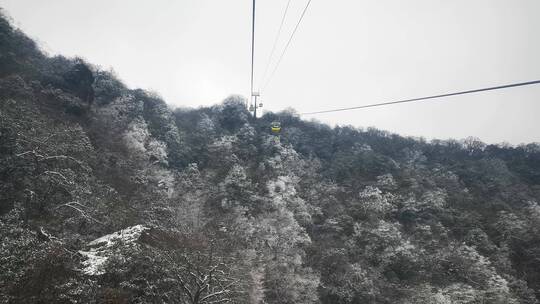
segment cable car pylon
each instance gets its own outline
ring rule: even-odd
[[[255,48],[255,29],[256,7],[256,0],[253,0],[252,5],[252,30],[251,53],[251,79],[250,94],[251,94],[250,98],[250,102],[251,102],[249,110],[254,112],[253,116],[255,120],[257,117],[257,109],[256,98],[254,90],[254,70]],[[255,104],[253,104],[254,96],[255,98]]]
[[[257,102],[257,98],[260,97],[260,93],[258,92],[252,92],[251,96],[252,102],[252,107],[250,107],[250,109],[253,108],[254,116],[254,118],[257,118],[257,108],[258,108],[262,107],[262,103],[258,104]]]

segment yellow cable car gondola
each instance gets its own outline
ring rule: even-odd
[[[275,121],[271,123],[271,129],[272,133],[277,134],[279,134],[281,130],[281,123],[277,121]]]

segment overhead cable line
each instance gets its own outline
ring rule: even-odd
[[[274,56],[273,56],[275,52],[277,44],[281,35],[284,23],[290,6],[291,0],[288,0],[287,4],[285,8],[277,34],[267,63],[262,76],[259,80],[263,81],[265,80],[271,63]]]
[[[294,29],[277,62],[275,67],[270,75],[270,76],[263,86],[262,89],[264,91],[272,79],[276,72],[293,39],[309,7],[312,0],[309,0],[306,5]]]
[[[302,113],[299,115],[311,115],[316,114],[336,112],[352,110],[383,106],[405,103],[408,103],[426,100],[447,97],[475,93],[487,91],[497,90],[530,85],[540,84],[540,80],[536,80],[534,81],[524,82],[485,88],[443,94],[424,97],[408,99],[395,101],[372,104],[360,106],[319,111],[313,112]]]

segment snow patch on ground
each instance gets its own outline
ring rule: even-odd
[[[141,225],[136,225],[101,237],[87,244],[91,247],[97,246],[100,247],[107,246],[105,247],[110,247],[120,242],[131,242],[135,241],[139,238],[143,231],[147,230],[148,228]]]
[[[138,240],[142,233],[150,228],[140,225],[136,225],[101,237],[88,243],[89,250],[83,250],[79,251],[79,254],[86,258],[82,263],[83,267],[82,271],[86,274],[91,275],[100,275],[105,272],[103,266],[112,253],[113,248],[119,245],[128,245],[128,246]]]
[[[82,270],[85,274],[90,275],[100,275],[104,273],[103,266],[106,261],[107,261],[108,257],[106,256],[101,256],[102,252],[92,251],[78,251],[82,256],[86,258],[82,263],[84,267]]]

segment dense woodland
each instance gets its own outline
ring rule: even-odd
[[[487,145],[473,138],[462,140],[427,140],[405,137],[372,128],[334,127],[300,119],[291,109],[252,120],[242,97],[232,96],[216,106],[193,109],[171,109],[157,94],[127,87],[112,73],[79,59],[44,55],[35,42],[0,17],[0,303],[404,303],[447,304],[454,303],[533,304],[540,298],[540,145]],[[269,124],[278,119],[284,127],[279,137],[270,133]]]

